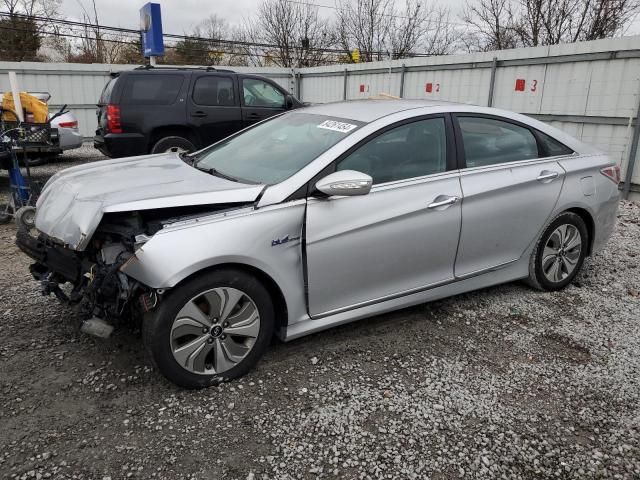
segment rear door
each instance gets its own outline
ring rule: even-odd
[[[272,116],[283,112],[286,108],[286,92],[274,83],[262,78],[243,76],[239,78],[241,93],[243,126],[247,126]]]
[[[465,164],[460,176],[463,196],[462,207],[462,227],[455,267],[455,277],[464,277],[505,265],[519,259],[534,240],[548,219],[558,199],[563,183],[564,171],[557,162],[557,157],[546,158],[536,132],[525,125],[500,117],[466,114],[458,114],[454,116],[459,151],[463,152]]]
[[[192,83],[188,100],[188,123],[198,136],[201,143],[198,147],[203,147],[211,144],[236,132],[242,128],[242,117],[239,102],[239,97],[233,76],[220,73],[194,73],[192,77]]]

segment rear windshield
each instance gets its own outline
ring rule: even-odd
[[[290,112],[259,124],[237,135],[223,140],[196,154],[196,167],[205,170],[213,168],[222,174],[253,183],[274,184],[283,181],[303,168],[320,155],[358,129],[364,123],[351,120],[299,112]]]
[[[109,81],[104,87],[100,96],[99,101],[100,104],[106,104],[110,102],[110,97],[118,79],[118,77],[112,77]]]
[[[147,74],[135,75],[128,75],[122,98],[121,103],[131,105],[168,105],[174,103],[180,91],[184,79],[184,75],[166,74]]]

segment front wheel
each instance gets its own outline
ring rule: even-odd
[[[538,241],[530,262],[529,284],[538,289],[552,291],[564,288],[573,280],[580,270],[586,256],[588,245],[588,232],[584,220],[577,214],[570,212],[564,212],[556,217],[545,230]]]
[[[143,329],[144,342],[159,370],[167,379],[180,386],[188,388],[202,388],[241,377],[255,366],[268,347],[274,328],[274,313],[273,304],[266,288],[255,278],[239,270],[218,270],[195,277],[171,291],[152,315],[144,320]]]

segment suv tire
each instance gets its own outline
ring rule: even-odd
[[[154,154],[170,152],[192,152],[196,150],[195,145],[189,140],[183,137],[177,136],[168,136],[162,138],[156,142],[149,153]]]
[[[156,310],[144,317],[142,331],[145,346],[159,370],[167,379],[179,386],[189,388],[204,388],[243,376],[255,366],[268,347],[274,332],[275,316],[273,304],[268,291],[256,278],[242,271],[231,268],[202,273],[169,291]]]

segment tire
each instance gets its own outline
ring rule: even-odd
[[[582,267],[587,251],[589,243],[588,231],[584,221],[579,215],[571,212],[563,212],[554,219],[547,227],[538,241],[531,257],[529,268],[529,276],[527,283],[537,289],[547,291],[556,291],[564,288],[571,283]]]
[[[161,302],[158,308],[143,320],[143,339],[146,348],[160,372],[170,381],[179,386],[187,388],[203,388],[241,377],[255,366],[266,350],[273,336],[275,317],[273,303],[267,290],[257,279],[239,270],[223,269],[199,275],[170,291]],[[235,299],[235,310],[225,311],[225,299]],[[236,354],[234,360],[230,351]],[[257,312],[257,328],[255,317]]]
[[[195,145],[189,140],[183,137],[177,136],[167,136],[157,141],[152,148],[151,153],[154,154],[170,152],[192,152],[196,150]]]
[[[36,209],[32,206],[25,206],[20,208],[19,208],[15,214],[15,218],[18,228],[27,231],[31,231],[35,226],[35,215]]]

